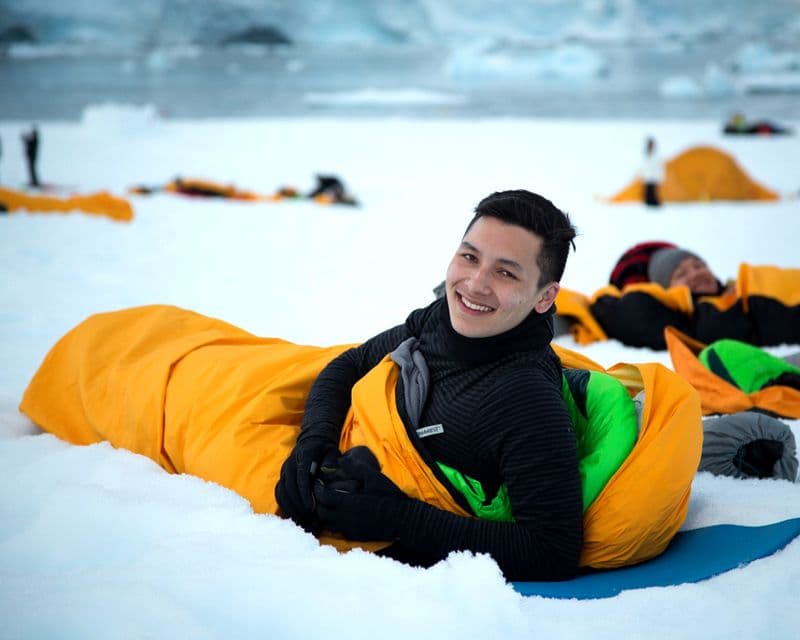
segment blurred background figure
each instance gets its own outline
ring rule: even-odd
[[[309,193],[307,197],[321,202],[352,205],[357,205],[356,199],[348,193],[341,179],[334,175],[326,175],[318,174],[315,176],[317,183],[315,188]]]
[[[28,183],[31,187],[38,188],[40,187],[37,171],[37,167],[39,144],[39,135],[37,125],[32,125],[31,130],[22,134],[22,138],[24,146],[28,173],[29,178]]]
[[[768,120],[764,120],[748,121],[742,112],[735,112],[730,117],[723,128],[723,133],[729,135],[782,135],[792,133],[791,129]]]
[[[644,157],[640,171],[640,174],[644,184],[643,200],[647,206],[660,206],[659,187],[664,177],[664,167],[663,162],[658,153],[655,139],[652,137],[647,137],[645,145]]]
[[[710,269],[707,263],[695,253],[679,247],[664,247],[653,253],[649,260],[648,271],[649,280],[657,283],[666,289],[672,287],[684,285],[688,287],[693,295],[721,295],[734,287],[735,282],[722,283]]]

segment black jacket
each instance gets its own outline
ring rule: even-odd
[[[508,489],[514,522],[494,522],[463,517],[416,501],[401,531],[400,538],[386,553],[401,560],[424,565],[434,563],[456,549],[490,553],[509,579],[562,579],[576,573],[582,541],[582,503],[575,434],[561,395],[561,365],[549,344],[552,337],[552,316],[533,313],[517,327],[501,335],[479,339],[463,337],[452,328],[445,300],[438,300],[426,308],[413,312],[405,323],[380,334],[333,360],[319,376],[308,396],[301,437],[316,433],[337,440],[349,406],[352,386],[407,337],[416,336],[430,371],[430,389],[420,422],[422,426],[442,424],[444,432],[421,440],[411,428],[408,435],[434,471],[436,460],[480,481],[490,498],[503,483]],[[399,414],[409,428],[401,387],[396,392]]]

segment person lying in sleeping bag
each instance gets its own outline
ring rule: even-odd
[[[649,280],[659,284],[666,289],[678,286],[687,286],[693,295],[703,295],[710,296],[721,295],[733,289],[734,282],[723,284],[711,270],[706,262],[696,254],[681,247],[659,249],[651,256],[648,266],[648,272]]]
[[[626,345],[665,349],[664,328],[670,326],[698,340],[709,342],[724,338],[735,339],[760,346],[800,342],[800,270],[741,264],[737,279],[726,283],[721,282],[701,257],[686,249],[674,246],[664,246],[644,255],[644,262],[633,265],[638,269],[645,265],[646,277],[629,282],[625,281],[618,262],[609,285],[595,292],[588,304],[588,312],[607,337],[620,340]],[[559,310],[568,310],[559,301]],[[643,243],[640,247],[657,243]]]
[[[575,432],[561,393],[562,368],[550,344],[553,334],[553,306],[575,231],[567,215],[543,197],[524,190],[494,192],[479,203],[447,270],[444,298],[411,313],[405,322],[378,335],[332,360],[315,380],[306,402],[301,430],[292,453],[285,462],[274,494],[282,512],[309,531],[331,530],[355,541],[390,540],[394,543],[380,553],[414,565],[429,566],[457,549],[491,554],[508,579],[540,580],[563,579],[576,575],[582,543],[582,500]],[[414,393],[418,379],[399,376],[396,389],[397,409],[423,458],[458,471],[481,484],[489,502],[504,487],[513,512],[511,522],[461,516],[404,495],[378,468],[369,452],[358,446],[341,456],[338,447],[340,431],[350,408],[352,387],[377,364],[400,346],[429,382],[426,394]]]

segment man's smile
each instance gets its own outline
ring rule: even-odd
[[[489,306],[474,302],[466,298],[463,294],[456,292],[457,298],[461,304],[465,307],[470,311],[474,312],[483,313],[494,311],[494,308]]]

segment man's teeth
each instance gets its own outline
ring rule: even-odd
[[[484,312],[493,310],[490,307],[473,303],[468,300],[462,296],[462,301],[466,307],[472,310]]]

